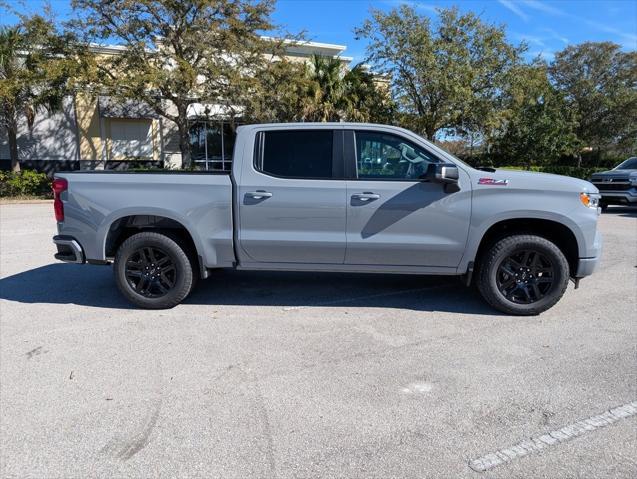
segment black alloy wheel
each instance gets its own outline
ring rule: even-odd
[[[117,250],[114,261],[114,273],[116,284],[124,296],[132,303],[140,307],[148,309],[159,309],[172,308],[181,302],[191,291],[196,280],[195,272],[199,270],[196,257],[190,250],[177,236],[169,233],[145,231],[132,235],[123,242]]]
[[[538,315],[556,304],[567,289],[570,273],[569,264],[564,254],[556,244],[546,238],[530,234],[512,234],[496,241],[487,248],[478,259],[476,284],[482,296],[491,306],[507,314],[522,315]]]
[[[126,278],[131,288],[137,293],[146,298],[157,298],[166,295],[176,284],[177,271],[173,260],[169,254],[162,249],[151,246],[146,247],[142,247],[132,252],[126,262],[125,271]]]
[[[499,290],[509,301],[519,304],[530,304],[535,303],[545,297],[550,291],[554,282],[554,268],[550,259],[537,250],[529,249],[521,249],[506,257],[500,264],[497,271],[496,282]]]

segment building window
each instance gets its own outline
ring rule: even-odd
[[[232,162],[232,157],[236,135],[236,128],[226,122],[201,120],[193,122],[190,127],[190,144],[192,161],[198,167],[207,170],[230,170]]]
[[[152,120],[146,119],[110,119],[110,149],[111,159],[116,160],[139,159],[149,159],[153,157],[153,145]]]

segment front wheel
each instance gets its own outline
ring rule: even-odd
[[[192,266],[188,256],[182,247],[170,237],[159,233],[149,232],[141,232],[130,237],[124,241],[117,251],[114,262],[114,273],[117,286],[125,297],[131,302],[138,306],[148,309],[161,309],[172,308],[178,304],[188,295],[192,288],[194,279]]]
[[[484,299],[495,308],[506,313],[516,315],[537,315],[547,310],[557,303],[567,289],[569,277],[569,265],[563,253],[554,243],[542,237],[531,235],[514,235],[502,239],[492,245],[482,258],[478,276],[477,286]]]

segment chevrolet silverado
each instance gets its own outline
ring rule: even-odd
[[[249,124],[238,128],[231,172],[89,172],[57,173],[53,185],[58,233],[53,240],[57,247],[56,259],[72,263],[113,264],[115,282],[127,300],[143,308],[171,308],[186,298],[199,278],[206,278],[213,269],[362,272],[461,276],[467,285],[474,283],[485,300],[495,308],[508,314],[536,315],[553,306],[564,294],[570,278],[576,284],[594,271],[601,252],[601,237],[597,230],[599,191],[589,182],[568,177],[530,172],[473,168],[410,131],[390,126],[348,123]]]

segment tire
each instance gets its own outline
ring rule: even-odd
[[[552,242],[542,237],[531,235],[513,235],[499,240],[488,249],[480,260],[477,284],[479,292],[492,307],[507,314],[528,316],[540,314],[555,305],[565,293],[569,279],[569,264],[561,250]]]
[[[174,307],[182,301],[190,292],[194,284],[193,266],[185,249],[178,244],[174,239],[163,234],[152,232],[142,232],[134,235],[125,240],[117,251],[114,262],[114,274],[117,285],[122,294],[132,303],[142,308],[149,309],[165,309]]]

